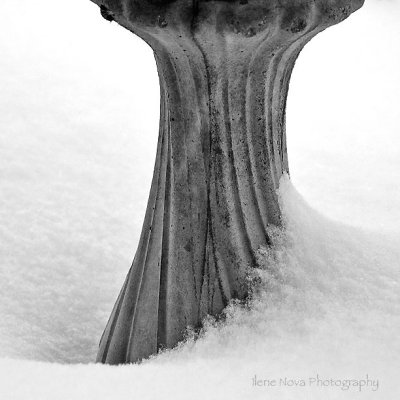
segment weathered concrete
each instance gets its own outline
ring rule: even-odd
[[[242,0],[238,1],[92,0],[101,6],[101,13],[107,20],[114,20],[145,40],[154,50],[161,86],[161,111],[159,141],[155,169],[146,216],[137,253],[101,340],[98,361],[113,364],[135,362],[156,353],[159,349],[173,347],[182,339],[187,326],[198,328],[206,314],[218,315],[231,299],[245,299],[248,293],[246,268],[257,265],[255,254],[258,247],[271,244],[266,230],[270,224],[280,226],[280,211],[276,192],[281,175],[288,170],[285,131],[285,108],[290,76],[297,56],[306,43],[320,31],[345,19],[363,4],[363,0]]]

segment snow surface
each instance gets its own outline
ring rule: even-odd
[[[398,374],[400,367],[399,311],[400,209],[400,115],[398,105],[400,90],[399,2],[374,1],[346,22],[321,34],[308,45],[298,60],[293,76],[288,105],[288,139],[292,184],[285,179],[281,186],[281,201],[285,218],[285,232],[272,232],[276,246],[272,252],[265,249],[258,254],[266,268],[256,272],[261,279],[251,309],[231,306],[225,323],[217,325],[210,320],[202,336],[140,365],[113,367],[92,364],[100,336],[133,257],[140,232],[151,179],[158,129],[158,90],[155,66],[150,49],[128,32],[100,18],[96,7],[88,1],[70,0],[68,8],[57,0],[38,2],[3,0],[0,33],[0,390],[0,399],[189,399],[399,399]],[[324,379],[379,379],[379,389],[309,386],[309,379],[318,375]],[[306,387],[252,387],[254,374],[260,379],[305,379]]]

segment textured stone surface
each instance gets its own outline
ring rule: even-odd
[[[114,364],[139,361],[163,348],[174,347],[183,337],[187,326],[198,328],[206,314],[218,315],[231,299],[244,300],[248,293],[246,269],[257,265],[255,253],[259,247],[271,244],[266,230],[269,225],[280,226],[280,211],[276,192],[281,175],[288,170],[285,130],[285,109],[290,76],[297,56],[306,43],[320,31],[343,20],[363,4],[363,0],[311,0],[167,1],[96,0],[105,19],[114,20],[146,41],[154,50],[160,80],[161,96],[161,113],[159,139],[155,170],[143,230],[136,255],[100,343],[98,361]]]

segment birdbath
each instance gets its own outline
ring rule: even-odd
[[[345,19],[363,5],[363,0],[238,0],[234,1],[168,0],[91,0],[99,5],[104,18],[115,21],[147,42],[154,51],[159,76],[161,99],[160,126],[155,168],[143,227],[136,255],[101,339],[97,361],[113,364],[137,362],[166,348],[171,348],[184,339],[187,328],[198,329],[207,315],[218,316],[232,299],[245,300],[249,295],[248,269],[258,266],[257,252],[262,246],[271,246],[270,228],[282,224],[277,192],[282,175],[289,172],[285,132],[285,111],[290,76],[299,53],[309,40],[324,29]]]

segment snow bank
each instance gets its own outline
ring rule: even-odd
[[[400,394],[397,384],[397,373],[400,366],[400,290],[399,250],[396,239],[362,231],[330,221],[309,208],[287,179],[281,183],[281,201],[285,217],[285,230],[272,232],[275,246],[273,250],[260,249],[259,256],[265,267],[254,274],[259,277],[250,309],[235,304],[228,308],[226,322],[217,324],[210,320],[204,331],[196,341],[190,338],[178,348],[138,365],[114,367],[91,364],[87,365],[65,365],[1,359],[0,366],[2,379],[1,392],[6,399],[129,399],[139,397],[143,399],[171,398],[178,399],[260,399],[270,398],[323,399],[360,398],[396,399]],[[276,386],[263,386],[267,380],[276,382]],[[254,375],[261,386],[254,386]]]

